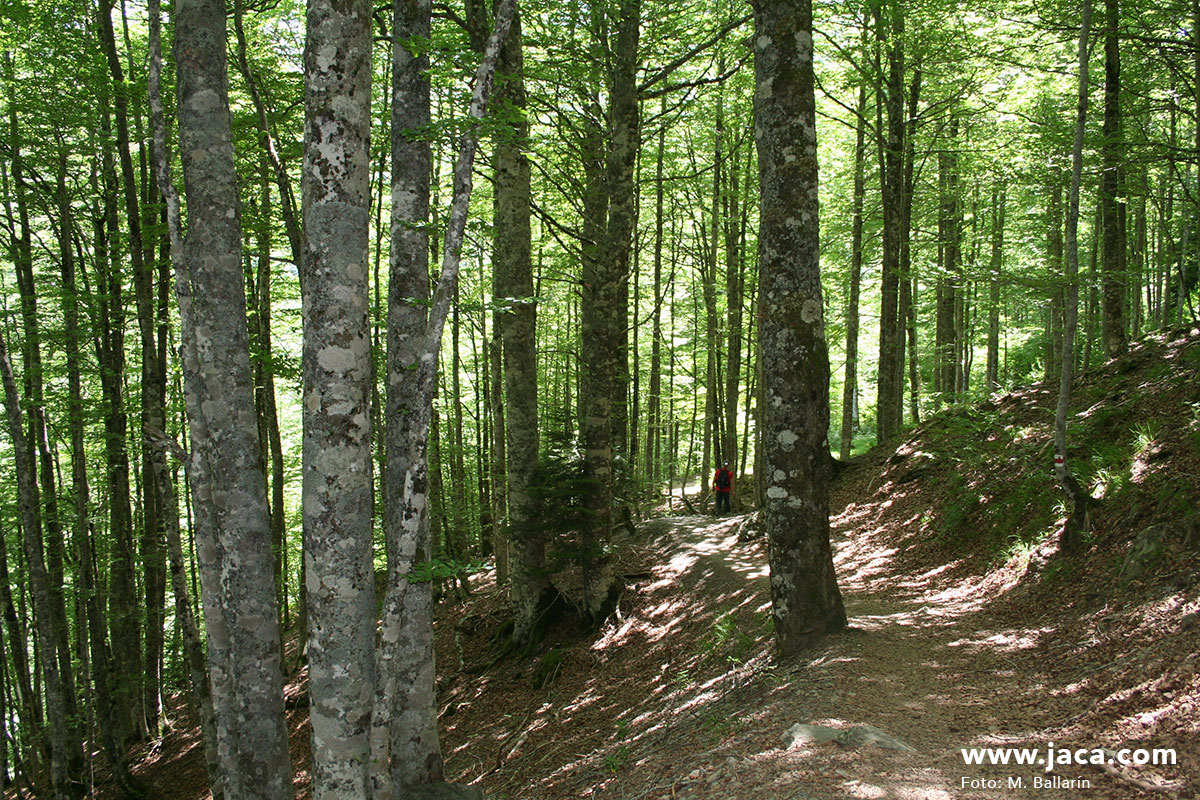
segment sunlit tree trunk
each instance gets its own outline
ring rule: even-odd
[[[305,58],[305,149],[302,197],[304,244],[302,256],[304,322],[304,527],[308,626],[309,704],[312,733],[314,798],[357,800],[366,796],[371,715],[375,684],[375,603],[372,555],[373,509],[373,463],[370,411],[371,356],[369,326],[369,160],[372,10],[368,0],[335,3],[330,0],[309,0],[307,11]]]
[[[819,263],[817,152],[813,62],[812,13],[810,0],[756,0],[755,107],[761,193],[759,255],[761,268],[759,313],[764,405],[763,424],[764,476],[767,484],[764,520],[768,539],[773,615],[778,646],[783,657],[793,657],[825,634],[845,627],[846,617],[833,569],[828,516],[829,447],[827,438],[829,418],[828,369]]]

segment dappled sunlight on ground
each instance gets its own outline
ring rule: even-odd
[[[1137,530],[1195,508],[1194,481],[1179,478],[1181,453],[1187,475],[1200,474],[1193,451],[1200,424],[1130,426],[1132,394],[1107,373],[1088,373],[1079,381],[1118,403],[1120,416],[1099,395],[1086,400],[1071,425],[1118,439],[1105,469],[1087,477],[1109,493],[1083,558],[1067,559],[1058,550],[1057,528],[1065,517],[1047,458],[1055,391],[1043,385],[1000,394],[978,408],[954,407],[915,431],[893,451],[875,450],[844,469],[831,499],[834,558],[850,624],[847,632],[824,639],[806,658],[785,664],[774,660],[764,545],[737,541],[741,518],[681,517],[650,520],[641,526],[619,615],[591,638],[553,632],[546,644],[566,650],[559,678],[541,691],[529,686],[535,662],[503,662],[475,675],[468,670],[448,681],[443,702],[485,703],[471,688],[487,680],[491,708],[475,707],[450,735],[473,743],[447,762],[452,776],[483,785],[495,798],[651,800],[824,800],[862,798],[997,800],[1000,796],[1059,799],[1071,793],[1028,784],[1042,769],[964,764],[961,747],[1176,747],[1182,764],[1116,774],[1087,766],[1064,777],[1088,779],[1088,800],[1121,800],[1133,796],[1132,779],[1171,788],[1159,796],[1197,798],[1182,782],[1200,768],[1200,630],[1196,559],[1181,549],[1193,529],[1167,526],[1171,550],[1153,580],[1119,585],[1114,578]],[[913,747],[914,753],[822,743],[783,748],[783,733],[796,723],[825,725],[844,732],[871,725]],[[1195,373],[1173,367],[1150,377],[1129,375],[1159,399],[1183,391],[1195,397]],[[1022,791],[1000,793],[969,781],[1008,780],[1016,774],[1028,781]],[[1129,485],[1151,497],[1118,502]],[[1086,469],[1091,451],[1071,453]]]

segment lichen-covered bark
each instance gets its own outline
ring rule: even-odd
[[[185,657],[188,667],[192,702],[200,718],[207,771],[214,800],[224,800],[224,789],[217,752],[216,726],[203,646],[188,583],[178,516],[178,502],[174,492],[174,482],[167,473],[165,456],[152,462],[160,471],[159,484],[163,489],[164,528],[176,615],[183,633]],[[179,196],[171,177],[170,159],[167,149],[167,127],[161,93],[162,57],[160,0],[149,0],[149,46],[148,95],[151,114],[153,164],[155,179],[166,206],[168,252],[172,269],[177,273],[182,272],[182,232]],[[145,444],[164,451],[168,444],[165,431],[147,432],[151,439]],[[154,441],[155,433],[162,433],[162,440]],[[186,452],[176,454],[186,463]]]
[[[441,778],[441,757],[437,734],[434,688],[430,583],[410,583],[406,578],[416,563],[430,558],[426,448],[428,434],[420,427],[429,420],[428,400],[422,402],[415,372],[426,322],[429,287],[429,190],[431,155],[429,143],[419,134],[430,122],[428,60],[419,44],[430,34],[430,0],[398,0],[394,5],[393,101],[392,106],[392,206],[388,312],[386,390],[386,457],[384,484],[388,576],[377,657],[377,683],[371,735],[371,798],[387,800],[405,787]]]
[[[784,658],[798,653],[823,634],[843,628],[847,621],[833,570],[828,520],[829,451],[827,437],[829,418],[829,373],[818,257],[818,189],[810,0],[758,0],[754,3],[756,27],[755,137],[758,149],[761,194],[760,241],[760,341],[763,378],[763,434],[765,495],[764,520],[768,537],[773,613],[778,646]]]
[[[369,259],[369,175],[371,6],[368,0],[309,0],[305,54],[306,114],[302,200],[305,235],[303,241],[304,378],[303,505],[314,798],[357,799],[366,796],[370,724],[375,682],[374,640],[375,616],[372,552],[373,486],[370,414]]]
[[[198,564],[201,574],[220,765],[227,798],[287,799],[292,796],[291,770],[283,705],[279,630],[264,471],[254,409],[241,255],[242,241],[228,99],[225,41],[225,7],[222,0],[180,0],[175,14],[181,158],[186,190],[189,226],[175,287],[180,312],[187,407],[193,446],[191,457]]]
[[[428,240],[430,152],[422,134],[429,120],[428,60],[419,54],[430,30],[430,0],[399,0],[394,5],[394,37],[392,143],[392,242],[389,280],[386,465],[385,491],[388,501],[384,516],[388,553],[388,575],[377,655],[377,680],[371,735],[371,799],[386,800],[420,784],[442,779],[442,763],[437,728],[430,583],[407,579],[415,566],[428,560],[431,555],[428,510],[429,487],[427,449],[441,335],[458,278],[459,259],[468,209],[477,136],[473,129],[465,135],[455,168],[453,197],[437,291],[429,303]],[[499,52],[514,14],[515,0],[503,0],[497,10],[496,25],[477,73],[469,115],[477,120],[484,115]]]
[[[498,62],[497,103],[508,105],[504,118],[512,121],[496,145],[494,296],[507,307],[496,317],[503,344],[506,431],[508,533],[512,544],[511,594],[515,610],[514,643],[527,643],[550,582],[545,572],[545,541],[534,525],[535,510],[528,485],[538,466],[539,447],[535,327],[536,317],[531,250],[530,206],[530,165],[524,153],[529,133],[525,115],[526,98],[523,74],[522,44],[519,19],[515,19]]]

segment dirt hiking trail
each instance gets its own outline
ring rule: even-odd
[[[492,798],[571,798],[761,800],[845,798],[1128,798],[1142,794],[1137,781],[1165,797],[1197,797],[1184,775],[1196,775],[1197,740],[1135,743],[1126,730],[1096,730],[1087,722],[1096,705],[1088,684],[1093,663],[1069,658],[1085,644],[1060,626],[1052,606],[1037,615],[1038,602],[1019,583],[1039,554],[973,577],[950,563],[915,574],[899,568],[893,530],[870,525],[873,505],[849,503],[833,518],[835,559],[851,627],[794,664],[776,665],[771,657],[766,554],[762,541],[738,541],[745,517],[652,519],[643,526],[625,567],[630,579],[621,614],[594,641],[562,645],[561,671],[547,689],[530,688],[531,665],[514,664],[449,688],[447,762],[453,779],[478,782]],[[1179,747],[1181,766],[1107,769],[1096,766],[966,766],[960,748],[1009,746],[1044,750],[1051,742],[1060,747]],[[847,747],[834,742],[784,745],[784,734],[797,722],[844,730],[871,725],[912,749],[904,752],[875,746]],[[474,703],[491,706],[480,683],[504,683],[504,708],[461,713]],[[479,744],[489,715],[502,720],[488,729],[492,752]]]

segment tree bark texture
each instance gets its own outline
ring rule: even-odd
[[[1060,546],[1065,555],[1074,555],[1082,546],[1082,534],[1086,527],[1092,499],[1074,477],[1066,458],[1067,444],[1067,417],[1072,389],[1075,358],[1075,342],[1078,325],[1078,227],[1080,212],[1080,188],[1082,177],[1084,136],[1088,101],[1088,40],[1092,12],[1090,0],[1084,0],[1083,4],[1078,52],[1078,94],[1071,171],[1065,225],[1065,312],[1059,393],[1056,409],[1054,436],[1054,458],[1056,475],[1070,502],[1070,515],[1063,529]]]
[[[465,135],[455,168],[453,195],[437,289],[430,302],[428,264],[431,155],[428,142],[419,135],[429,122],[428,60],[419,50],[430,29],[431,4],[426,0],[404,0],[394,4],[394,36],[392,127],[392,242],[389,287],[387,378],[387,450],[385,528],[388,550],[388,574],[377,654],[377,681],[371,733],[371,798],[385,800],[418,785],[442,779],[442,761],[437,731],[435,674],[432,635],[431,583],[427,580],[409,580],[415,568],[429,563],[433,550],[429,527],[430,480],[428,451],[441,336],[458,280],[459,262],[472,184],[472,170],[478,135],[472,127]],[[515,12],[515,0],[502,0],[496,12],[495,26],[477,72],[469,116],[477,122],[485,112],[499,55]]]
[[[1118,37],[1119,17],[1119,0],[1105,0],[1104,7],[1105,82],[1102,157],[1103,162],[1100,183],[1100,201],[1103,231],[1102,316],[1102,337],[1106,356],[1111,357],[1125,352],[1128,345],[1126,317],[1126,221],[1123,176],[1124,169],[1120,101],[1120,53]]]
[[[206,764],[213,800],[224,800],[224,790],[217,750],[216,724],[205,656],[187,577],[174,483],[166,473],[165,451],[164,458],[156,462],[164,472],[158,479],[164,490],[164,518],[169,567],[177,619],[183,632],[185,657],[188,668],[192,701],[201,722]],[[182,226],[179,196],[172,179],[167,143],[168,135],[161,93],[162,54],[161,31],[161,0],[149,0],[150,27],[149,34],[150,63],[148,74],[148,90],[152,131],[152,152],[155,178],[166,208],[168,252],[172,270],[177,274],[182,273]],[[162,431],[162,439],[151,445],[167,450],[166,432]],[[185,465],[189,463],[187,454],[182,451],[176,454]]]
[[[623,419],[614,409],[621,360],[626,354],[621,345],[627,320],[621,315],[627,304],[621,297],[627,286],[636,210],[634,170],[639,144],[639,118],[636,85],[637,50],[641,19],[641,0],[623,0],[618,5],[617,37],[613,55],[609,117],[611,139],[606,158],[605,181],[608,197],[608,217],[603,236],[603,248],[596,259],[585,259],[581,345],[585,362],[582,366],[580,392],[585,408],[583,427],[586,475],[595,484],[591,497],[592,524],[585,547],[588,551],[583,564],[583,612],[593,622],[599,622],[612,609],[616,595],[616,578],[608,549],[615,481],[614,466],[615,447],[625,438],[614,436],[614,421]],[[587,274],[589,260],[594,270]]]
[[[521,646],[528,642],[551,587],[545,568],[545,540],[536,527],[536,506],[530,492],[530,479],[537,471],[539,456],[539,431],[535,332],[537,310],[533,278],[530,213],[531,190],[530,164],[524,153],[528,146],[529,127],[527,122],[520,17],[516,17],[502,51],[498,69],[496,103],[503,105],[504,119],[513,121],[500,134],[496,147],[494,282],[494,298],[505,308],[496,318],[503,348],[507,473],[508,536],[511,542],[511,594],[515,610],[514,642]]]
[[[308,0],[305,55],[305,152],[302,190],[303,238],[304,385],[303,496],[310,710],[312,738],[314,798],[357,800],[367,794],[370,728],[375,682],[375,605],[372,543],[374,498],[370,414],[371,380],[369,256],[371,39],[372,9],[369,0]]]
[[[176,5],[175,53],[178,70],[180,146],[186,189],[188,226],[176,288],[182,328],[186,397],[192,445],[191,463],[198,561],[201,574],[220,762],[226,797],[289,800],[292,795],[292,777],[283,704],[280,643],[264,468],[255,415],[246,318],[246,297],[240,259],[242,240],[228,98],[224,3],[219,0],[183,0]]]
[[[755,0],[756,62],[755,128],[761,189],[759,342],[762,362],[764,411],[763,434],[765,495],[764,520],[768,539],[773,615],[778,646],[783,657],[793,657],[825,634],[845,627],[846,617],[833,569],[828,520],[828,358],[825,340],[819,261],[818,195],[811,0]]]
[[[442,771],[435,713],[431,583],[407,580],[415,566],[432,558],[429,524],[428,433],[421,425],[430,418],[432,397],[424,397],[417,379],[429,297],[429,192],[432,158],[429,142],[420,134],[430,122],[429,59],[417,45],[430,34],[430,0],[401,0],[395,3],[391,133],[392,151],[392,206],[387,338],[386,411],[385,527],[388,577],[377,656],[377,682],[371,734],[371,798],[386,800],[406,787],[441,779]]]

